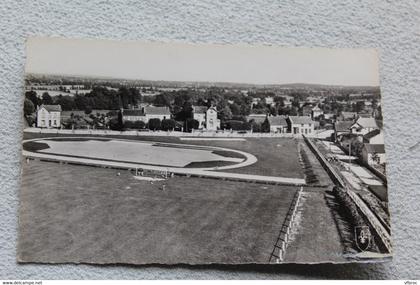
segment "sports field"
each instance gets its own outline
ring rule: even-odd
[[[268,263],[298,187],[292,186],[226,180],[221,174],[228,172],[232,175],[287,177],[303,178],[307,173],[305,164],[301,162],[299,153],[304,149],[308,156],[307,160],[319,185],[330,185],[331,181],[316,158],[302,141],[289,138],[245,138],[241,140],[181,140],[176,137],[128,136],[81,138],[55,135],[24,134],[24,140],[37,139],[29,144],[24,144],[24,150],[68,156],[73,158],[86,157],[99,158],[103,160],[127,160],[195,171],[202,167],[214,167],[209,172],[219,175],[213,178],[201,178],[194,176],[176,176],[165,179],[148,174],[141,179],[136,179],[133,172],[126,170],[89,166],[74,162],[69,163],[48,162],[37,159],[23,162],[20,214],[19,261],[35,262],[131,263],[135,264],[156,263]],[[286,261],[300,262],[305,254],[311,255],[314,260],[328,260],[343,261],[340,238],[325,240],[322,231],[330,230],[334,237],[338,236],[330,211],[323,198],[325,189],[306,185],[305,191],[311,191],[300,207],[303,213],[302,226],[298,226],[286,255]],[[244,165],[249,158],[246,154],[257,158],[252,164]],[[221,162],[226,163],[227,170],[218,170]],[[323,215],[311,215],[314,209],[322,211]],[[334,253],[325,254],[324,249],[333,248]],[[321,232],[318,228],[319,224],[325,225]],[[106,145],[96,148],[98,142]]]
[[[299,161],[298,148],[297,149],[298,141],[290,138],[246,138],[240,141],[235,140],[231,141],[227,140],[226,141],[212,140],[208,141],[196,140],[189,140],[187,141],[181,140],[177,137],[147,136],[106,136],[109,138],[169,143],[192,145],[199,145],[209,147],[220,147],[248,153],[256,157],[257,161],[247,166],[238,168],[230,169],[229,172],[247,174],[296,178],[304,178],[304,173],[302,167]],[[61,136],[68,137],[72,135],[24,133],[24,139],[55,137]],[[208,167],[208,165],[201,165],[196,162],[195,167]],[[73,135],[79,137],[82,135]]]
[[[285,216],[297,188],[290,186],[279,186],[199,178],[175,177],[162,182],[138,181],[127,171],[40,161],[35,160],[23,165],[23,177],[20,195],[20,245],[19,260],[24,261],[55,262],[63,262],[67,261],[105,263],[113,262],[130,263],[212,263],[216,262],[239,263],[264,263],[268,261]],[[163,191],[162,184],[167,185]]]

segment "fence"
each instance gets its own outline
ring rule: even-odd
[[[358,208],[367,219],[370,224],[380,238],[381,241],[390,254],[392,251],[392,247],[390,234],[383,226],[376,216],[360,197],[352,191],[348,189],[347,184],[343,181],[341,177],[335,170],[322,154],[312,141],[306,137],[303,137],[305,141],[318,158],[325,169],[335,183],[339,186],[346,189],[349,196]]]
[[[270,256],[269,262],[274,262],[279,263],[284,261],[285,254],[290,238],[291,231],[293,227],[296,220],[297,210],[301,197],[303,191],[303,187],[301,186],[300,190],[297,191],[293,199],[290,207],[286,216],[285,221],[284,221],[278,237],[275,244],[272,252]]]
[[[193,131],[190,133],[186,132],[172,131],[150,131],[152,130],[140,131],[135,130],[129,131],[120,131],[96,129],[54,129],[32,128],[27,128],[23,131],[28,133],[49,134],[66,134],[89,135],[106,135],[119,136],[117,135],[126,136],[146,136],[179,137],[223,137],[244,138],[248,137],[257,138],[302,138],[302,135],[298,134],[286,133],[255,133],[249,132],[243,133],[235,131],[223,130],[225,131]]]

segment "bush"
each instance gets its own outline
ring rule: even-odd
[[[229,129],[241,131],[242,130],[250,130],[251,128],[251,124],[249,123],[237,120],[231,120],[226,122],[226,128]]]
[[[188,118],[188,120],[187,118],[184,124],[184,131],[187,132],[191,132],[193,128],[194,129],[198,129],[199,127],[199,122],[196,120],[192,118]]]
[[[143,129],[147,126],[146,125],[143,121],[135,121],[133,124],[133,128],[136,129]]]
[[[151,119],[150,119],[148,123],[148,127],[149,129],[154,131],[155,130],[160,130],[161,128],[161,120],[158,118],[153,118]]]
[[[342,212],[347,219],[354,227],[357,226],[366,226],[366,224],[362,215],[360,214],[358,209],[356,205],[344,189],[342,189],[337,186],[333,188],[333,192],[341,206]]]
[[[124,128],[131,129],[135,128],[134,127],[134,122],[130,121],[125,121],[124,124]]]
[[[161,129],[165,131],[172,130],[174,130],[176,125],[176,121],[172,119],[164,119],[163,121],[162,119],[161,125]]]

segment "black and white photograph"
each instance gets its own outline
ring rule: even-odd
[[[17,260],[22,263],[157,264],[255,264],[381,262],[391,260],[393,252],[388,204],[387,159],[385,151],[378,57],[376,49],[312,48],[251,45],[195,44],[30,37],[26,43],[25,87],[23,103],[22,168],[20,191]]]

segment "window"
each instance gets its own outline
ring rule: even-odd
[[[305,129],[305,134],[309,133],[308,132],[308,129]]]
[[[308,132],[311,133],[311,129],[309,129]]]
[[[51,126],[51,120],[49,120],[49,122],[48,126]]]
[[[55,119],[54,121],[54,125],[56,126],[57,125],[57,121]]]

